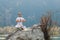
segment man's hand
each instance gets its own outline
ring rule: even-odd
[[[16,20],[16,22],[20,22],[20,20]]]
[[[26,22],[26,20],[22,20],[22,22]]]
[[[16,20],[16,22],[26,22],[26,20]]]

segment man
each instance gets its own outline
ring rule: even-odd
[[[25,26],[23,26],[23,22],[27,21],[22,17],[21,11],[20,13],[19,11],[18,16],[16,19],[17,25],[15,27],[19,28],[23,28],[24,30]]]

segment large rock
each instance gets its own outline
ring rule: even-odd
[[[44,37],[43,32],[42,32],[40,27],[36,25],[33,26],[33,27],[26,30],[18,31],[17,31],[14,33],[8,36],[6,40],[44,40]]]

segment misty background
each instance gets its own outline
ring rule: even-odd
[[[52,16],[52,18],[53,20],[58,22],[59,24],[60,22],[60,0],[0,0],[0,24],[1,28],[3,26],[15,26],[16,24],[15,20],[17,17],[18,12],[21,11],[24,18],[27,20],[24,24],[25,26],[29,27],[33,25],[34,24],[36,24],[40,22],[40,20],[41,16],[47,13],[47,11],[51,10]]]

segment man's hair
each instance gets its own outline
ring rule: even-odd
[[[18,12],[18,16],[21,17],[22,17],[22,16],[21,12]]]

